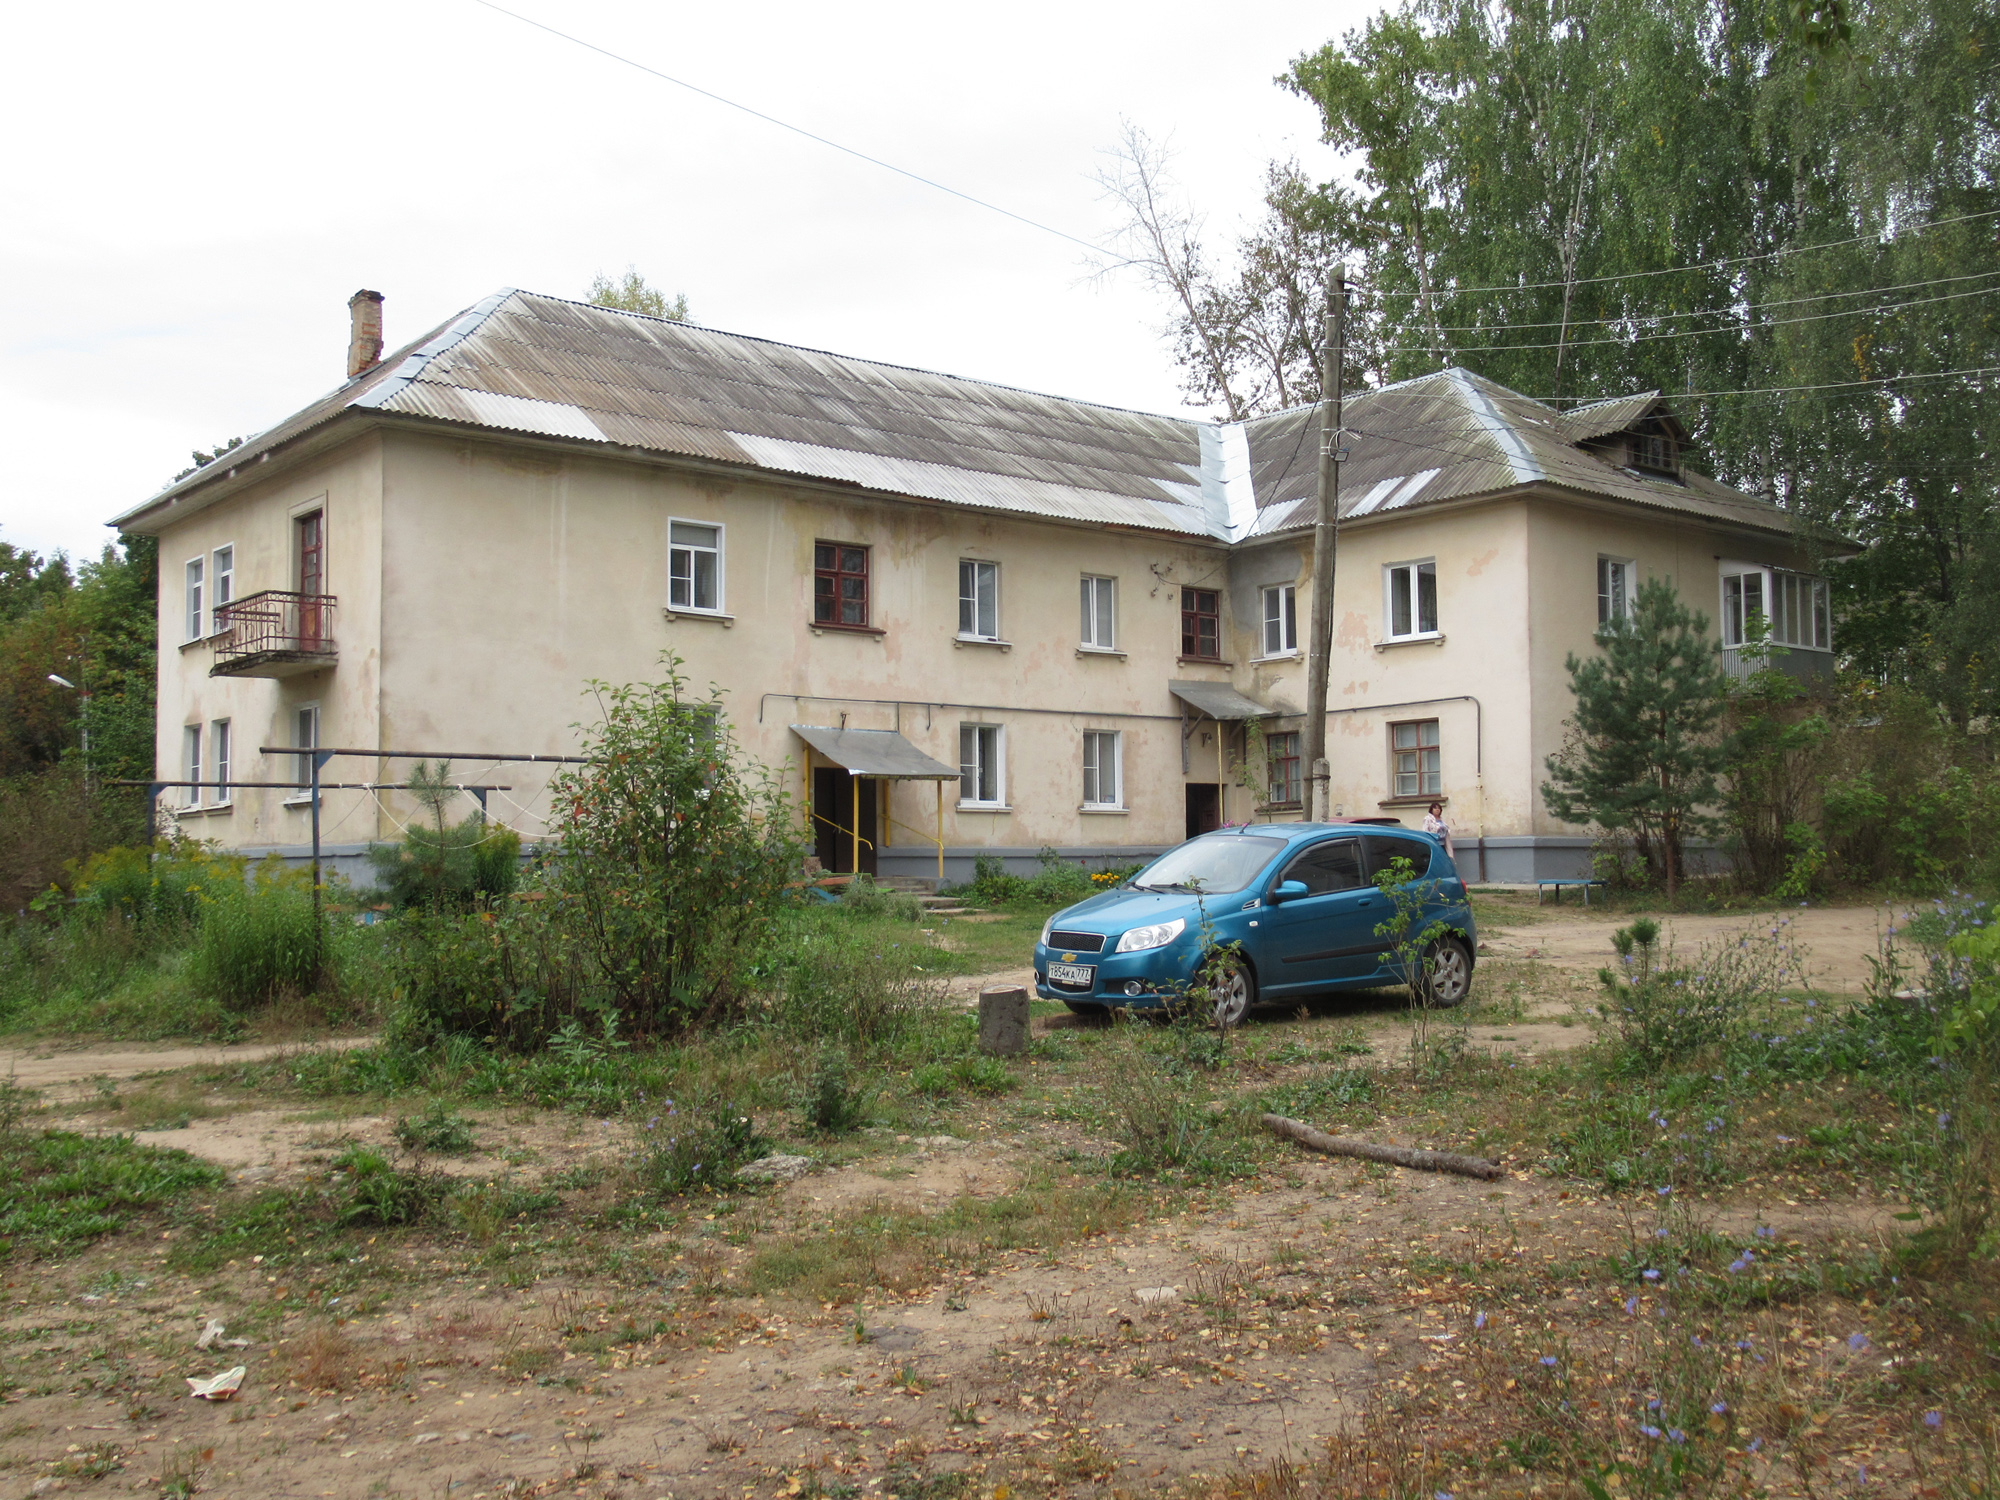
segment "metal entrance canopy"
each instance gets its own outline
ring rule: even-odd
[[[1172,695],[1205,716],[1220,721],[1240,721],[1284,716],[1295,711],[1280,707],[1271,707],[1260,704],[1223,683],[1175,679],[1167,684]]]
[[[960,770],[930,757],[896,731],[791,725],[791,730],[805,742],[805,802],[809,827],[814,819],[849,837],[852,868],[860,870],[862,844],[874,847],[874,840],[863,837],[858,792],[852,803],[852,827],[843,827],[812,805],[812,765],[814,754],[848,772],[858,785],[861,780],[900,781],[933,781],[936,785],[936,829],[932,836],[906,824],[901,825],[936,846],[938,877],[943,879],[944,784],[960,780]],[[880,816],[892,826],[899,822],[885,807]]]
[[[827,760],[849,771],[851,775],[894,780],[957,781],[961,770],[938,761],[921,751],[897,731],[852,729],[794,725],[789,727]]]

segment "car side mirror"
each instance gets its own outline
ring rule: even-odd
[[[1306,896],[1310,894],[1308,886],[1304,882],[1295,880],[1285,880],[1274,887],[1270,894],[1270,898],[1274,903]]]

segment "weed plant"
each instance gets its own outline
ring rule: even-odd
[[[662,1102],[659,1112],[635,1126],[630,1170],[635,1184],[648,1196],[663,1198],[705,1189],[713,1191],[733,1186],[736,1168],[766,1153],[770,1144],[759,1135],[750,1117],[731,1102],[712,1098]]]
[[[1043,848],[1038,855],[1039,867],[1035,875],[1024,877],[1009,873],[998,856],[980,855],[975,857],[975,875],[969,889],[975,900],[990,907],[1025,901],[1048,906],[1064,906],[1079,902],[1103,887],[1078,865],[1062,858],[1053,848]]]
[[[799,1094],[799,1115],[803,1128],[825,1134],[846,1134],[865,1124],[878,1091],[857,1080],[847,1055],[836,1046],[822,1049],[810,1071],[802,1081]]]
[[[317,911],[306,879],[266,878],[253,885],[213,892],[206,897],[189,962],[188,981],[234,1011],[248,1011],[287,994],[302,995],[337,986],[337,954],[323,909]]]
[[[444,1100],[435,1098],[422,1114],[399,1118],[392,1128],[392,1136],[405,1150],[449,1154],[467,1154],[477,1148],[471,1120],[452,1111]]]

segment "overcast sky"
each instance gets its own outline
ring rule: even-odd
[[[109,538],[102,522],[147,497],[202,447],[267,426],[336,385],[344,373],[348,295],[363,286],[382,291],[391,348],[503,286],[581,297],[594,274],[634,265],[711,327],[1153,411],[1183,409],[1156,298],[1133,279],[1091,284],[1079,247],[845,156],[463,0],[295,6],[197,3],[26,7],[13,16],[0,165],[0,437],[9,456],[0,540],[91,555]],[[650,6],[619,0],[508,0],[508,8],[1089,241],[1105,237],[1116,217],[1092,179],[1129,119],[1176,147],[1175,171],[1220,245],[1255,212],[1264,163],[1293,154],[1322,176],[1333,169],[1310,108],[1271,82],[1290,59],[1358,23],[1367,6],[1270,0],[1231,14],[1214,5],[1033,3],[963,10],[937,4]]]

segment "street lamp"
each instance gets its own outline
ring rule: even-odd
[[[58,674],[49,673],[46,680],[62,687],[78,693],[80,700],[81,746],[86,788],[90,781],[90,739],[89,730],[90,692]]]

